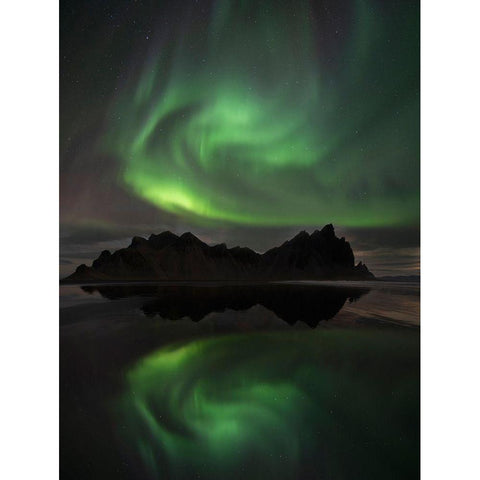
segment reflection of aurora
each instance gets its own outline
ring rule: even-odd
[[[135,194],[162,209],[198,222],[224,221],[254,225],[315,225],[331,221],[348,226],[407,224],[418,220],[419,103],[418,28],[418,6],[403,2],[389,15],[374,2],[357,1],[352,11],[352,23],[343,43],[336,39],[338,52],[332,62],[330,49],[318,44],[308,2],[297,0],[293,2],[222,0],[215,3],[208,27],[186,18],[181,21],[182,28],[169,34],[162,25],[163,37],[140,73],[135,72],[112,106],[104,149],[123,160],[122,180]]]
[[[418,471],[419,438],[418,411],[418,335],[414,333],[316,331],[288,334],[266,334],[220,337],[162,349],[142,360],[128,374],[128,388],[116,411],[128,449],[137,451],[143,475],[154,478],[262,478],[266,475],[277,478],[416,478]]]

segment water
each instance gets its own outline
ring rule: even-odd
[[[61,478],[190,479],[262,479],[266,477],[282,479],[407,479],[419,478],[419,284],[367,282],[289,282],[276,284],[245,286],[212,284],[64,286],[60,290]]]

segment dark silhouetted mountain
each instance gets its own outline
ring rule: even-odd
[[[277,280],[311,280],[344,279],[358,280],[373,279],[373,275],[361,262],[355,266],[354,255],[349,243],[343,238],[336,237],[333,225],[327,225],[321,230],[315,230],[311,235],[304,231],[279,246],[260,254],[248,248],[235,247],[230,249],[224,244],[209,246],[189,232],[179,236],[169,232],[152,235],[147,239],[140,237],[134,237],[130,245],[113,253],[104,250],[90,267],[82,265],[63,282],[158,281],[238,281],[243,282]]]
[[[300,321],[314,328],[320,321],[332,319],[342,308],[347,300],[351,302],[370,292],[368,288],[356,287],[334,287],[311,285],[279,283],[281,284],[263,284],[234,286],[228,285],[206,285],[202,286],[182,285],[102,285],[82,286],[83,290],[89,293],[97,291],[104,297],[112,300],[129,297],[144,297],[145,300],[141,308],[145,315],[151,317],[156,315],[169,320],[188,318],[196,322],[201,320],[213,312],[222,312],[226,310],[245,311],[257,305],[261,305],[272,312],[280,319],[290,324]]]

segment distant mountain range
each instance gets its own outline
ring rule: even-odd
[[[245,247],[227,248],[225,244],[210,246],[203,242],[190,232],[178,236],[168,231],[156,235],[152,234],[149,238],[134,237],[128,247],[112,252],[104,250],[90,267],[84,264],[80,265],[73,274],[62,280],[62,283],[82,283],[120,281],[243,281],[298,280],[308,279],[321,280],[341,279],[358,280],[374,279],[374,276],[362,262],[355,265],[353,252],[348,242],[343,238],[336,237],[333,225],[329,224],[311,234],[303,231],[281,245],[261,254]]]
[[[385,281],[390,282],[395,282],[416,283],[420,283],[420,275],[410,275],[406,276],[386,276],[378,277],[377,280]]]

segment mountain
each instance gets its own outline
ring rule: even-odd
[[[197,323],[213,312],[223,312],[227,310],[246,311],[255,306],[259,305],[271,311],[280,319],[292,325],[300,320],[313,328],[321,321],[331,319],[342,309],[346,302],[352,302],[371,291],[364,286],[321,286],[301,283],[295,284],[266,284],[232,285],[226,284],[218,285],[152,284],[125,283],[114,285],[85,285],[80,288],[89,294],[97,292],[103,297],[111,300],[132,297],[143,298],[140,309],[147,317],[158,315],[164,319],[177,320],[186,317]]]
[[[240,281],[346,279],[358,280],[373,279],[373,274],[361,262],[355,265],[353,252],[348,242],[343,238],[336,237],[333,225],[329,224],[322,229],[309,234],[303,231],[290,240],[261,254],[245,247],[228,248],[225,244],[210,246],[203,242],[190,232],[178,236],[168,231],[147,238],[134,237],[129,246],[111,253],[106,249],[89,267],[82,263],[73,274],[62,281],[66,283],[125,281]]]

